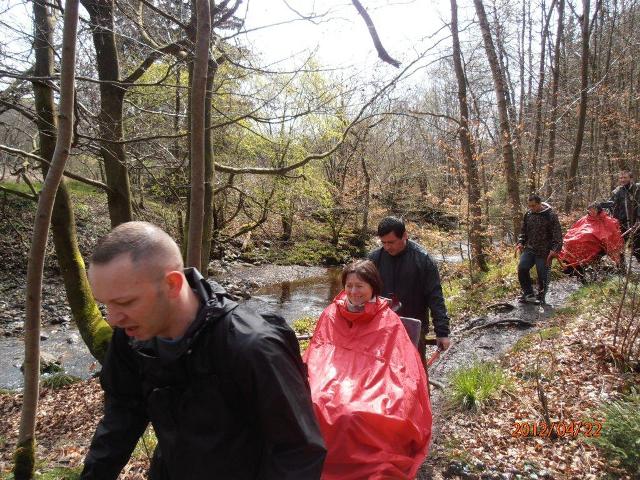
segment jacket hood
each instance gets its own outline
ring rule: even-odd
[[[541,212],[530,212],[533,213],[539,213],[537,214],[547,213],[551,212],[553,210],[550,204],[546,202],[541,202],[542,208],[540,211]]]

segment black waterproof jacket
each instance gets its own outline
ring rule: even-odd
[[[437,265],[424,249],[416,243],[409,240],[404,250],[396,256],[391,256],[381,247],[369,253],[369,259],[373,261],[378,269],[383,283],[382,296],[391,298],[394,294],[402,305],[401,309],[397,312],[399,316],[416,318],[423,322],[425,333],[428,329],[428,320],[430,312],[435,332],[437,337],[449,337],[449,322],[444,299]]]
[[[611,193],[611,201],[613,202],[612,213],[614,217],[620,221],[621,228],[625,230],[634,225],[640,218],[640,184],[631,183],[624,186],[619,186]]]
[[[204,300],[200,312],[178,347],[170,356],[159,354],[153,339],[144,343],[129,339],[121,329],[115,330],[101,375],[101,383],[105,393],[105,414],[98,426],[86,459],[81,479],[116,479],[149,422],[153,425],[158,441],[148,477],[153,480],[240,479],[319,479],[326,451],[313,411],[305,368],[300,356],[298,343],[293,332],[280,317],[259,315],[231,301],[219,284],[206,282],[196,269],[188,269],[186,273],[190,284]]]
[[[557,215],[553,210],[550,205],[543,203],[543,209],[537,213],[529,210],[525,213],[518,242],[526,249],[531,250],[536,256],[543,257],[547,257],[550,251],[560,252],[563,244],[562,231]]]

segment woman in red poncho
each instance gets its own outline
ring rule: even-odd
[[[562,264],[564,273],[573,274],[584,280],[584,267],[594,262],[605,253],[618,265],[621,261],[621,257],[624,247],[624,241],[620,232],[618,220],[608,215],[596,201],[588,206],[588,214],[584,216],[574,223],[564,236],[562,250],[558,257]]]
[[[328,451],[321,478],[325,480],[376,479],[413,479],[428,452],[432,422],[426,375],[416,348],[411,342],[400,319],[390,308],[387,300],[379,297],[382,283],[374,264],[368,260],[359,260],[345,267],[342,273],[342,284],[344,289],[322,313],[304,359],[307,364],[314,408]]]

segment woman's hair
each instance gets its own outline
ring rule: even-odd
[[[587,208],[587,210],[591,209],[595,209],[597,214],[599,214],[601,213],[603,209],[601,203],[596,201],[591,203],[590,203]]]
[[[344,267],[341,276],[342,287],[345,287],[347,276],[350,274],[356,274],[358,278],[370,285],[372,288],[374,296],[380,295],[382,288],[382,281],[375,265],[371,260],[356,260]]]

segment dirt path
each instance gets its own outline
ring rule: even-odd
[[[448,388],[448,377],[454,370],[477,361],[497,361],[523,336],[543,328],[556,309],[564,306],[569,296],[579,288],[579,284],[571,277],[552,282],[547,300],[548,304],[543,306],[520,304],[515,299],[509,302],[513,306],[512,310],[501,313],[491,313],[480,319],[473,319],[459,326],[452,333],[452,345],[429,370],[430,378],[444,385],[445,391],[432,388],[433,440],[432,451],[447,440],[438,436],[444,420],[442,413],[445,407]],[[434,461],[430,456],[420,470],[416,479],[423,480],[434,478],[437,468]],[[488,322],[506,319],[515,319],[525,322],[532,322],[532,326],[508,324],[500,324],[471,331],[466,331]]]

